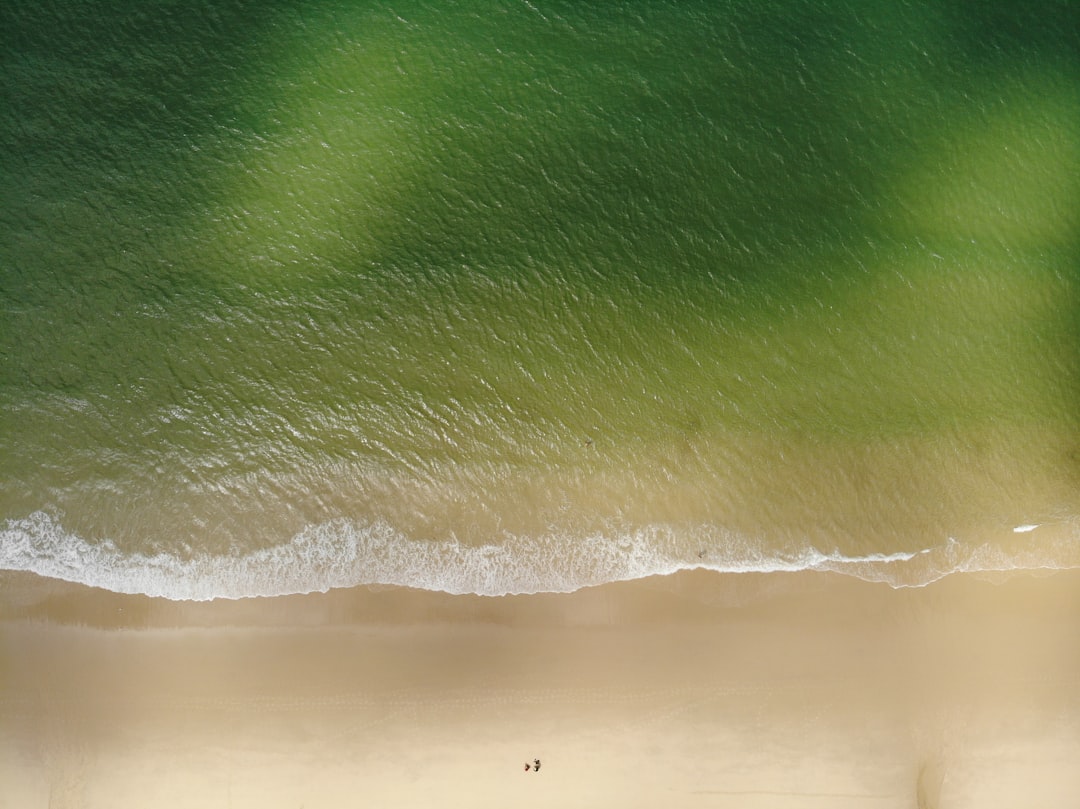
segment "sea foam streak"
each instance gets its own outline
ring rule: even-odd
[[[677,553],[676,530],[664,525],[615,536],[596,534],[574,538],[553,535],[536,538],[505,537],[502,544],[470,547],[452,542],[411,541],[386,524],[360,526],[343,519],[309,527],[285,544],[239,556],[205,556],[189,560],[166,554],[148,555],[122,553],[111,541],[93,544],[65,530],[52,516],[39,511],[25,518],[6,521],[0,534],[0,569],[23,571],[123,593],[196,601],[305,593],[370,584],[398,585],[458,594],[469,593],[490,596],[544,592],[569,592],[588,586],[697,568],[726,572],[833,571],[895,586],[921,586],[951,573],[1077,567],[1035,554],[1007,555],[986,546],[969,548],[954,540],[919,552],[849,558],[810,548],[791,556],[766,553],[730,536],[720,545],[717,530],[702,531],[711,535],[709,548],[686,560]]]

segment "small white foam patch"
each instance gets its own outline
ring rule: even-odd
[[[685,532],[663,524],[625,533],[580,536],[502,537],[499,545],[469,546],[451,541],[415,541],[386,524],[359,525],[343,519],[309,527],[286,543],[240,556],[207,556],[188,560],[165,554],[147,555],[123,553],[113,542],[90,543],[65,529],[49,515],[40,511],[22,519],[6,521],[0,534],[0,569],[17,570],[123,593],[140,594],[176,600],[204,600],[308,593],[372,584],[391,584],[458,594],[501,595],[547,592],[571,592],[584,587],[698,568],[724,572],[794,572],[806,570],[832,571],[898,587],[921,586],[955,572],[1080,567],[1065,549],[1048,560],[1032,552],[1021,559],[994,548],[964,546],[952,538],[944,545],[915,552],[847,557],[810,548],[786,556],[766,551],[736,536],[711,528],[700,529],[708,555],[685,558]]]
[[[1017,526],[1012,529],[1014,533],[1027,533],[1035,530],[1040,527],[1040,524],[1025,524]]]

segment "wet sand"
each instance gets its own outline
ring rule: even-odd
[[[389,588],[231,602],[179,603],[110,593],[12,573],[0,583],[0,809],[229,807],[248,809],[380,806],[411,807],[904,807],[1064,807],[1080,801],[1080,572],[1018,577],[996,583],[958,575],[921,589],[897,590],[831,574],[720,575],[699,571],[589,589],[574,594],[480,598]],[[524,772],[524,763],[540,757],[541,772]]]

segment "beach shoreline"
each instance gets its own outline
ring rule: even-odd
[[[498,597],[460,596],[390,587],[236,601],[170,602],[43,580],[29,574],[5,574],[1,596],[0,780],[11,786],[0,807],[298,807],[374,805],[417,806],[669,806],[761,807],[1062,806],[1080,794],[1080,648],[1080,572],[1014,576],[997,583],[956,575],[924,588],[897,590],[832,574],[723,575],[693,571],[562,594]],[[524,761],[543,760],[542,772],[524,772]]]

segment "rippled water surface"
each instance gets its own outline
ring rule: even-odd
[[[702,565],[723,570],[836,569],[897,584],[920,584],[950,572],[1080,565],[1080,53],[1068,4],[978,4],[958,10],[931,3],[234,2],[111,4],[84,2],[33,3],[3,11],[1,63],[8,102],[0,106],[0,565],[127,591],[191,598],[283,593],[382,581],[481,594],[562,589]]]

